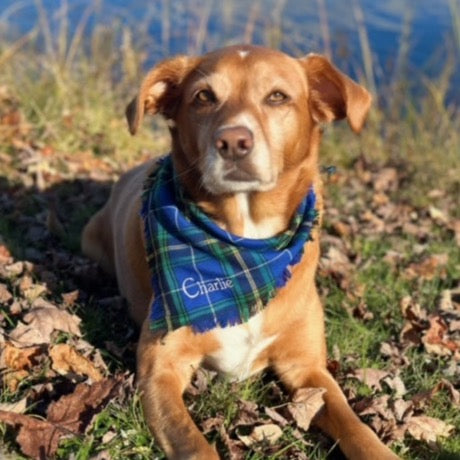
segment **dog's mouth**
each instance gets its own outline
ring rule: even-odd
[[[203,185],[211,194],[220,194],[261,191],[266,191],[275,187],[276,183],[276,179],[274,176],[266,177],[256,173],[239,167],[233,166],[234,167],[220,168],[214,167],[203,174]]]
[[[252,169],[254,168],[248,167],[245,168],[240,166],[236,163],[232,162],[232,164],[224,165],[223,178],[225,181],[246,182],[251,182],[258,181],[257,174]]]

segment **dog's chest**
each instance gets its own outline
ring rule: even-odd
[[[262,328],[264,311],[254,316],[246,323],[240,325],[224,328],[215,329],[213,333],[220,345],[219,349],[205,358],[204,364],[237,380],[243,380],[259,370],[259,366],[253,366],[261,354],[276,338],[276,336],[264,336]]]

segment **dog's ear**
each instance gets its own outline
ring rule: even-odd
[[[128,105],[126,109],[126,115],[130,133],[135,134],[143,118],[146,113],[153,114],[160,113],[167,118],[171,118],[175,112],[180,94],[181,84],[196,62],[196,58],[189,57],[181,55],[170,59],[165,60],[156,65],[147,75],[142,83],[138,95]]]
[[[372,102],[372,98],[370,94],[366,89],[359,85],[332,65],[326,57],[319,55],[311,54],[299,60],[306,70],[309,88],[310,106],[314,119],[318,122],[328,122],[339,119],[347,118],[350,126],[354,132],[360,132],[363,126]]]

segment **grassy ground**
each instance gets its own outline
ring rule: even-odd
[[[1,411],[35,416],[0,425],[0,456],[25,459],[38,451],[26,426],[32,419],[67,427],[55,454],[56,458],[143,459],[163,456],[146,428],[138,398],[133,386],[134,354],[137,332],[126,316],[126,309],[113,281],[79,254],[79,236],[86,219],[105,201],[111,184],[123,171],[146,158],[166,152],[169,144],[161,123],[133,138],[128,135],[123,117],[124,107],[135,90],[143,61],[134,45],[116,48],[108,30],[101,30],[93,38],[93,47],[86,53],[71,43],[61,43],[58,54],[38,54],[30,44],[0,44],[0,277]],[[357,413],[405,459],[459,458],[460,452],[459,372],[460,350],[460,213],[458,203],[460,188],[460,114],[444,102],[446,84],[432,81],[423,100],[411,101],[406,98],[386,112],[375,107],[365,132],[357,138],[343,124],[327,129],[322,148],[321,163],[336,166],[337,172],[329,177],[325,172],[327,200],[322,257],[318,280],[327,314],[330,367]],[[288,396],[270,373],[239,384],[219,380],[212,374],[199,374],[185,397],[193,417],[226,458],[268,459],[285,458],[341,458],[331,442],[314,429],[304,433],[288,409]],[[78,424],[52,415],[50,408],[64,397],[73,398],[79,388],[88,383],[87,377],[107,387],[106,396],[90,401],[91,417],[82,415],[83,409],[77,409]],[[37,299],[45,299],[56,311],[69,313],[68,323],[55,322],[48,337],[32,338],[26,347],[16,344],[19,325],[29,322],[29,333],[37,333],[28,314],[37,310]],[[243,436],[259,425],[279,425],[282,434],[275,444],[249,441]],[[68,344],[78,353],[63,366],[55,359],[56,346]],[[30,442],[19,435],[22,426]]]

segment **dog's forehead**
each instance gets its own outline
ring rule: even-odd
[[[283,81],[291,85],[303,86],[306,80],[305,74],[297,59],[291,57],[279,51],[256,46],[241,45],[228,47],[215,51],[203,56],[195,72],[196,79],[205,79],[209,84],[226,82],[231,85],[250,81],[269,86]]]

